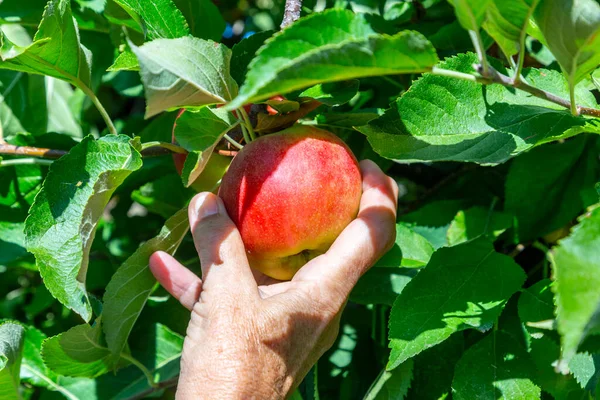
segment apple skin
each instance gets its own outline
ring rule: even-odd
[[[332,133],[312,127],[297,125],[277,133],[264,136],[245,146],[234,159],[223,179],[219,192],[229,215],[238,228],[246,248],[250,266],[271,277],[282,280],[289,280],[306,262],[326,252],[342,231],[357,215],[362,191],[362,179],[357,160],[344,142]]]

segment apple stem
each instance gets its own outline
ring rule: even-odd
[[[252,124],[249,117],[247,113],[243,107],[241,107],[238,109],[243,118],[243,125],[245,124],[247,130],[250,136],[251,140],[255,140],[256,136],[253,129]]]

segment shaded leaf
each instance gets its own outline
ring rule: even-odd
[[[248,67],[258,50],[265,42],[269,38],[273,35],[274,31],[264,31],[256,33],[249,37],[245,38],[233,46],[232,50],[231,67],[231,75],[240,86],[244,83]]]
[[[546,335],[540,338],[532,340],[530,346],[530,354],[535,366],[535,381],[544,391],[549,393],[557,400],[589,400],[589,395],[580,387],[572,374],[564,374],[557,372],[555,368],[556,362],[560,355],[560,350],[559,345]]]
[[[465,30],[478,31],[486,17],[486,13],[490,0],[449,0],[455,9],[456,17]]]
[[[361,304],[383,304],[392,306],[396,298],[401,292],[416,273],[414,270],[399,268],[389,268],[371,267],[359,280],[350,295],[350,301]]]
[[[183,13],[188,24],[190,32],[194,37],[216,41],[220,40],[225,29],[226,24],[217,6],[210,0],[173,0],[178,9]]]
[[[111,135],[95,140],[90,136],[85,138],[66,155],[53,163],[42,188],[30,210],[25,226],[27,249],[35,255],[37,264],[46,286],[56,299],[79,314],[86,321],[91,320],[91,308],[85,287],[85,280],[88,264],[89,252],[95,235],[96,225],[113,192],[130,173],[140,168],[142,164],[141,157],[127,136]]]
[[[351,100],[357,93],[359,86],[359,80],[349,80],[345,81],[319,84],[305,90],[298,95],[300,97],[309,97],[329,106],[335,106],[344,104]]]
[[[536,333],[540,332],[540,330],[528,324],[545,322],[554,320],[554,313],[553,294],[551,288],[553,282],[549,279],[544,279],[537,282],[533,285],[522,291],[519,297],[518,306],[518,312],[520,319],[530,333],[535,337],[540,337]]]
[[[562,352],[561,359],[562,363],[568,363],[575,354],[578,347],[588,333],[599,327],[598,313],[600,308],[600,207],[596,207],[582,217],[570,236],[559,242],[559,246],[554,250],[553,265],[555,283],[553,289],[557,296],[557,310],[558,330],[562,338]]]
[[[221,44],[191,37],[185,37],[176,39],[158,39],[137,47],[130,42],[129,44],[138,59],[147,102],[146,117],[150,117],[162,111],[173,108],[188,106],[200,106],[217,103],[223,103],[232,99],[237,94],[237,85],[229,73],[229,67],[231,56],[231,50]]]
[[[410,387],[413,376],[413,360],[408,360],[392,371],[388,371],[384,369],[382,371],[367,393],[364,398],[366,400],[400,400],[404,399]]]
[[[438,60],[433,48],[424,36],[415,32],[405,31],[392,36],[378,35],[369,25],[365,17],[346,10],[334,9],[311,15],[301,19],[285,29],[274,34],[260,50],[249,66],[248,74],[237,98],[227,108],[233,109],[250,102],[257,102],[277,94],[282,94],[321,83],[378,75],[422,72],[429,70]]]
[[[450,225],[447,233],[448,245],[451,246],[483,236],[493,241],[505,231],[511,227],[513,223],[513,218],[510,214],[480,207],[473,207],[458,213]]]
[[[400,161],[463,161],[484,164],[496,164],[540,144],[576,135],[582,132],[600,132],[600,121],[573,116],[565,109],[524,92],[497,85],[486,86],[473,82],[428,74],[420,79],[381,117],[358,129],[367,136],[374,150],[384,157]],[[557,71],[539,70],[527,70],[523,73],[531,84],[568,99],[568,87],[563,77]],[[477,59],[474,54],[463,54],[446,60],[439,67],[469,73]],[[579,87],[577,95],[587,102],[595,102],[585,88]],[[504,73],[508,73],[505,69],[498,67]]]
[[[511,56],[517,53],[519,50],[520,43],[524,41],[529,21],[540,0],[491,0],[488,5],[487,14],[487,20],[483,25],[484,29],[490,34],[503,50],[504,54]]]
[[[20,374],[20,369],[23,347],[25,336],[25,329],[20,324],[8,321],[0,323],[0,398],[9,400],[14,399],[22,399],[19,392]]]
[[[486,399],[494,400],[499,399],[507,400],[512,399],[533,400],[541,398],[540,388],[533,381],[534,364],[525,350],[512,336],[502,331],[494,331],[467,350],[457,364],[454,379],[452,384],[453,390],[453,398],[457,400]]]
[[[42,346],[41,353],[45,365],[58,375],[62,375],[74,377],[85,377],[94,378],[107,372],[114,366],[110,359],[111,354],[103,340],[100,320],[98,318],[93,326],[86,324],[78,325],[61,334],[49,338],[44,341]]]
[[[588,138],[582,136],[564,143],[543,146],[516,158],[510,166],[505,185],[505,210],[515,215],[517,222],[517,229],[520,240],[530,240],[561,228],[579,214],[587,205],[581,193],[587,188],[591,189],[597,177],[596,154]]]
[[[575,85],[600,64],[600,4],[594,0],[544,0],[536,10],[535,19],[540,30],[543,34],[546,44],[560,65],[570,85]]]
[[[447,397],[451,391],[451,387],[455,366],[462,355],[464,351],[465,341],[461,332],[453,335],[438,345],[424,351],[414,358],[414,377],[408,395],[408,399],[442,399]]]
[[[151,292],[156,284],[156,280],[148,267],[150,256],[156,251],[163,251],[173,255],[189,228],[187,217],[187,208],[184,208],[168,219],[160,233],[154,238],[145,243],[132,255],[122,265],[113,276],[106,289],[104,297],[103,318],[103,326],[108,346],[113,357],[118,357],[122,352],[127,344],[128,337]]]
[[[525,280],[525,275],[521,268],[510,258],[495,252],[493,246],[483,238],[449,248],[443,248],[436,251],[427,266],[410,281],[395,301],[390,318],[389,333],[391,353],[387,367],[390,370],[422,351],[447,339],[452,333],[467,329],[477,329],[483,332],[491,327],[511,295],[519,289]]]

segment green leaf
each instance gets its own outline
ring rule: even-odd
[[[86,377],[93,378],[108,372],[113,366],[111,359],[111,353],[103,342],[101,324],[99,318],[92,326],[86,324],[78,325],[65,332],[47,339],[43,343],[41,353],[45,365],[51,369],[55,374],[76,377]]]
[[[147,118],[167,109],[188,106],[199,106],[230,101],[237,94],[237,85],[229,73],[229,67],[232,51],[222,44],[190,37],[176,39],[158,39],[137,47],[130,42],[129,44],[138,59],[147,102],[146,114]]]
[[[582,197],[582,191],[587,188],[592,188],[597,176],[596,154],[588,139],[593,139],[582,136],[564,143],[542,146],[515,159],[510,167],[505,186],[505,210],[515,215],[517,222],[517,229],[520,240],[530,240],[544,235],[562,227],[577,216],[587,205]]]
[[[549,393],[557,400],[589,400],[589,396],[579,385],[572,374],[566,375],[556,371],[554,366],[560,354],[560,350],[559,345],[546,335],[540,338],[532,340],[530,346],[530,354],[535,366],[535,382],[541,386],[542,390]]]
[[[149,40],[164,38],[177,38],[189,35],[189,29],[186,21],[182,13],[171,0],[154,0],[150,2],[142,0],[112,0],[120,6],[137,22],[144,32]]]
[[[191,34],[199,38],[211,40],[219,42],[226,27],[226,23],[221,14],[217,6],[210,0],[173,0],[178,9],[183,13],[188,23]]]
[[[568,363],[575,354],[578,347],[588,332],[592,331],[600,325],[597,315],[600,308],[600,207],[597,207],[584,215],[569,237],[561,241],[558,247],[554,249],[553,264],[553,270],[555,282],[553,289],[556,295],[558,330],[561,335],[562,352],[561,359],[562,363]]]
[[[25,333],[25,329],[20,324],[9,322],[0,323],[0,398],[9,400],[11,399],[20,400],[21,396],[19,392],[20,374],[20,369]]]
[[[452,381],[456,364],[464,352],[465,341],[461,332],[453,335],[438,345],[424,351],[414,358],[415,367],[414,370],[414,376],[408,396],[409,399],[441,399],[448,398],[451,388]]]
[[[37,329],[32,327],[28,327],[25,333],[25,338],[23,350],[23,356],[20,373],[22,381],[37,386],[56,390],[60,387],[57,384],[57,377],[44,363],[41,353],[42,343],[46,337],[44,333]]]
[[[600,63],[600,4],[594,0],[543,0],[535,12],[535,19],[546,40],[546,44],[560,65],[570,85],[574,86],[597,67]]]
[[[458,212],[465,208],[465,200],[442,200],[429,202],[417,210],[400,216],[400,220],[410,227],[416,233],[424,237],[436,249],[447,245],[447,232],[451,223]]]
[[[124,51],[119,54],[112,65],[106,71],[139,71],[140,69],[138,60],[134,54],[128,46]]]
[[[449,0],[449,1],[455,9],[455,13],[460,24],[467,30],[478,31],[486,18],[486,13],[490,0]]]
[[[519,290],[525,279],[525,275],[521,268],[510,258],[495,252],[493,246],[483,238],[449,248],[443,248],[436,251],[427,266],[410,281],[395,301],[390,317],[389,333],[391,353],[387,367],[389,371],[424,350],[446,340],[452,333],[467,329],[477,329],[483,332],[491,327],[511,295]]]
[[[380,116],[384,111],[379,109],[378,110],[368,111],[361,111],[345,113],[326,113],[317,115],[315,119],[318,124],[323,126],[344,127],[356,127],[365,125]]]
[[[540,0],[493,0],[489,2],[487,12],[487,20],[483,25],[484,29],[490,34],[499,45],[504,53],[509,56],[516,54],[519,50],[520,44],[525,42],[524,41],[529,21]]]
[[[134,201],[144,206],[151,212],[158,214],[164,218],[168,218],[182,208],[195,192],[191,190],[184,188],[181,183],[181,179],[178,174],[174,173],[160,177],[156,180],[147,183],[138,189],[132,192],[131,197]]]
[[[174,132],[175,137],[178,143],[191,153],[187,156],[181,176],[185,186],[188,187],[195,181],[204,169],[208,162],[215,147],[225,134],[236,126],[238,122],[232,113],[222,108],[213,109],[205,107],[197,111],[186,110],[177,120]]]
[[[56,299],[79,314],[86,321],[91,320],[91,308],[85,287],[85,280],[88,264],[89,252],[94,238],[97,223],[114,190],[120,185],[129,174],[141,167],[142,163],[140,155],[127,136],[111,135],[95,140],[90,136],[85,138],[66,155],[53,163],[42,188],[30,210],[25,227],[28,250],[36,256],[36,261],[46,286]]]
[[[164,251],[170,254],[175,252],[189,228],[186,207],[168,219],[158,236],[144,243],[134,254],[130,256],[116,272],[107,286],[104,297],[103,318],[103,326],[108,346],[114,357],[118,357],[127,345],[127,340],[132,328],[135,323],[156,283],[155,279],[148,267],[150,256],[156,251]]]
[[[393,36],[379,35],[370,27],[364,15],[356,14],[346,10],[333,9],[305,17],[283,30],[274,34],[259,51],[249,66],[248,74],[237,98],[227,108],[234,109],[251,102],[258,102],[277,94],[281,94],[322,83],[378,75],[425,72],[437,62],[437,56],[431,44],[419,33],[407,31],[401,32]]]
[[[421,235],[415,232],[405,223],[400,223],[396,225],[396,242],[393,247],[376,262],[375,267],[389,267],[393,268],[397,267],[416,268],[422,267],[428,263],[434,250],[429,241]]]
[[[309,97],[319,101],[329,106],[336,106],[344,104],[351,100],[357,93],[359,86],[359,80],[349,80],[347,81],[335,82],[320,84],[316,85],[301,92],[298,96],[301,97]]]
[[[37,25],[40,21],[42,17],[44,7],[48,0],[30,0],[26,2],[19,0],[3,0],[0,9],[0,24],[5,23],[20,23]]]
[[[249,64],[250,64],[256,53],[265,42],[269,38],[273,35],[274,31],[269,30],[269,31],[258,32],[234,45],[232,49],[231,68],[231,75],[240,86],[244,83]]]
[[[581,387],[593,393],[598,384],[600,377],[600,371],[597,366],[600,365],[600,355],[596,354],[582,353],[578,353],[573,357],[569,363],[569,369]]]
[[[350,295],[350,301],[360,304],[383,304],[392,306],[396,298],[415,275],[415,271],[411,269],[397,268],[389,268],[373,267],[366,272],[359,280]]]
[[[81,45],[78,30],[73,18],[69,0],[51,0],[48,4],[41,22],[32,44],[26,47],[19,46],[11,42],[4,35],[0,33],[0,57],[2,61],[0,68],[10,69],[30,73],[46,75],[61,79],[81,88],[89,88],[91,84],[91,52]]]
[[[27,254],[27,251],[25,247],[25,235],[23,231],[25,225],[21,222],[0,221],[0,247],[3,251],[0,251],[0,265],[5,265],[17,260]]]
[[[392,371],[382,370],[378,377],[365,396],[363,400],[400,400],[404,399],[410,387],[413,376],[413,368],[414,364],[412,360],[408,360]]]
[[[460,400],[470,400],[474,399],[507,400],[512,399],[533,400],[541,398],[540,388],[533,383],[534,364],[525,350],[512,336],[502,331],[494,331],[467,350],[457,364],[454,379],[452,384],[453,392],[453,399]]]
[[[600,133],[600,121],[573,116],[561,107],[518,90],[510,89],[500,85],[486,86],[473,82],[428,74],[414,83],[408,91],[381,117],[358,129],[367,136],[374,150],[384,157],[400,161],[465,161],[486,164],[502,163],[511,157],[540,144],[576,135],[582,132]],[[523,72],[531,84],[562,97],[568,98],[568,86],[561,74],[555,71],[531,69]],[[478,62],[474,54],[463,54],[446,60],[439,67],[468,73],[472,71],[472,64]],[[583,87],[578,87],[578,93],[587,103],[592,102],[591,93]],[[508,73],[505,69],[498,67],[504,73]]]
[[[505,231],[511,227],[513,223],[513,218],[510,214],[480,207],[474,207],[466,210],[460,210],[448,228],[447,236],[448,240],[448,245],[451,246],[483,236],[493,241]]]
[[[554,320],[554,313],[553,294],[551,288],[553,282],[549,279],[542,279],[520,293],[518,304],[518,312],[520,319],[530,333],[535,337],[539,337],[541,331],[534,327],[529,326],[530,323],[537,323]]]

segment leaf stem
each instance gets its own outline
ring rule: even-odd
[[[118,133],[108,113],[93,91],[88,87],[84,84],[78,85],[82,91],[90,98],[97,109],[101,115],[107,126],[107,128],[111,134],[116,134]]]
[[[522,34],[521,39],[519,43],[519,48],[518,59],[515,72],[514,71],[513,80],[514,83],[518,83],[522,79],[521,75],[524,63],[525,55],[525,36],[526,35]]]
[[[146,368],[142,363],[133,357],[127,354],[121,352],[120,357],[128,361],[132,364],[134,365],[142,371],[146,377],[148,381],[148,384],[153,388],[157,388],[158,384],[154,381],[154,377],[152,375],[151,371]]]
[[[238,110],[242,116],[243,119],[246,126],[246,128],[250,136],[251,140],[255,140],[256,138],[252,124],[249,117],[247,113],[243,107],[240,107]]]
[[[4,160],[0,161],[0,167],[6,167],[6,166],[34,164],[41,165],[49,165],[53,163],[53,160],[42,159],[38,158],[18,158],[20,159],[16,159]]]
[[[489,68],[484,47],[479,31],[469,30],[469,34],[474,46],[480,62],[482,66],[482,75],[486,78]]]
[[[571,84],[569,85],[570,105],[571,114],[575,116],[579,116],[579,111],[577,105],[576,106],[575,93],[575,86]]]
[[[487,80],[478,77],[472,74],[464,73],[456,71],[443,69],[438,67],[433,66],[431,73],[435,75],[443,76],[460,79],[474,82],[478,82],[482,83]]]
[[[243,150],[243,145],[242,145],[229,136],[230,135],[225,134],[224,137],[227,141],[235,147],[241,150],[242,148]]]
[[[142,143],[141,147],[142,151],[151,148],[155,147],[159,147],[167,149],[174,153],[185,154],[187,153],[187,150],[186,150],[182,147],[172,143],[156,141],[152,141],[150,142]]]
[[[240,125],[245,142],[247,144],[251,142],[251,139],[246,129],[246,128],[245,124],[240,124]]]

